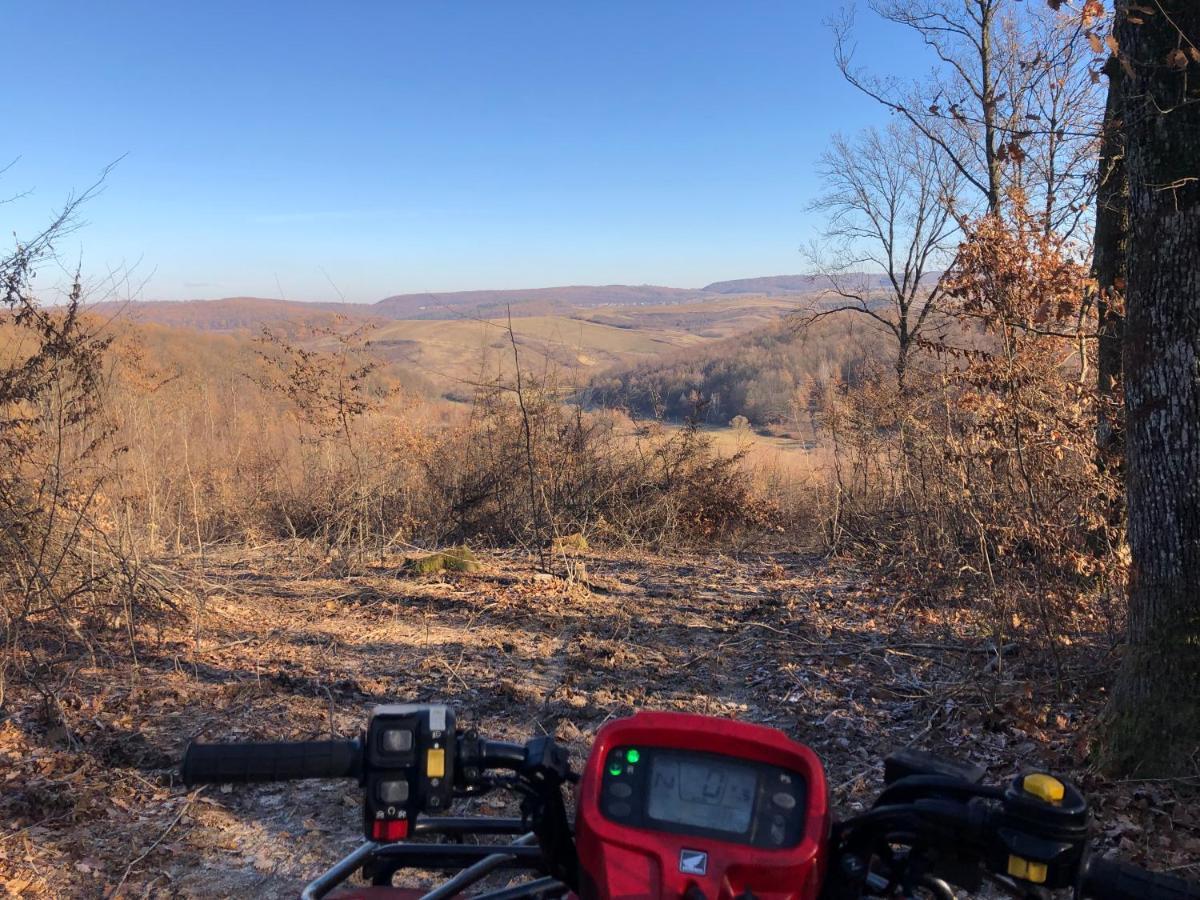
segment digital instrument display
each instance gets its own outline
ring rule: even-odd
[[[616,746],[606,753],[601,784],[601,811],[608,819],[625,825],[667,833],[706,836],[749,845],[774,848],[793,846],[802,838],[805,801],[805,779],[797,773],[777,766],[708,752],[656,747]]]
[[[650,765],[647,813],[651,819],[687,826],[741,834],[748,832],[751,822],[759,778],[754,769],[708,757],[660,752],[655,754]]]
[[[626,719],[607,722],[600,728],[579,785],[575,837],[579,860],[581,895],[586,898],[739,898],[816,896],[827,866],[831,825],[825,776],[815,752],[774,729],[735,720],[664,711],[644,711]]]

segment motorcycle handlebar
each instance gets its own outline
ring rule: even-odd
[[[213,783],[245,783],[308,779],[361,778],[363,773],[363,754],[361,742],[357,740],[336,741],[215,743],[207,744],[193,742],[187,747],[180,771],[185,786]],[[498,769],[518,770],[527,762],[525,745],[484,740],[478,743],[478,757],[473,761],[479,770]]]
[[[526,745],[488,740],[484,740],[479,743],[479,755],[478,764],[480,769],[501,769],[518,770],[526,763]]]
[[[189,744],[181,766],[182,781],[188,786],[215,783],[247,783],[305,779],[364,778],[364,747],[360,739],[298,742]],[[1095,857],[1087,861],[1078,882],[1078,896],[1092,900],[1200,900],[1200,884],[1173,876],[1156,874],[1128,863]],[[458,735],[458,756],[468,783],[474,782],[484,770],[495,769],[521,771],[539,763],[553,769],[555,747],[534,741],[524,745],[480,739],[474,736]],[[873,810],[855,819],[858,826],[879,825],[897,816],[909,827],[915,821],[946,826],[935,813],[944,812],[926,804],[920,810],[908,803]]]
[[[1081,883],[1081,895],[1092,900],[1200,900],[1200,884],[1169,875],[1157,874],[1128,863],[1100,858],[1092,858],[1088,863]]]
[[[360,778],[362,770],[362,746],[358,740],[272,743],[245,743],[189,744],[181,768],[182,779],[187,786],[212,783],[244,783],[307,779]]]

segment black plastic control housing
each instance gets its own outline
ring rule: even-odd
[[[368,839],[379,840],[379,823],[407,821],[410,827],[419,812],[442,812],[450,808],[456,763],[455,717],[452,709],[445,705],[398,704],[376,706],[370,717],[364,743],[366,762],[364,817],[364,831]]]
[[[1011,780],[1004,793],[1003,809],[996,823],[996,835],[999,840],[993,846],[988,863],[994,872],[1006,873],[1009,858],[1015,857],[1043,864],[1046,868],[1046,877],[1039,886],[1053,890],[1072,887],[1082,866],[1088,840],[1089,807],[1083,794],[1071,784],[1063,783],[1063,798],[1055,803],[1049,803],[1028,793],[1023,786],[1026,774]]]

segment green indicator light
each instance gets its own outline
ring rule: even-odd
[[[610,774],[614,776],[619,776],[622,772],[622,767],[618,764],[610,764],[608,770]]]
[[[636,749],[629,749],[626,754],[626,759],[631,764],[636,764],[640,759],[640,752]]]

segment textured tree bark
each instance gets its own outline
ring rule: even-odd
[[[1188,51],[1200,40],[1200,4],[1194,0],[1159,0],[1160,15],[1128,17],[1129,3],[1117,3],[1117,37],[1127,66],[1124,112],[1130,222],[1123,357],[1126,405],[1126,453],[1130,550],[1132,556],[1127,647],[1107,718],[1107,762],[1112,769],[1136,770],[1143,775],[1195,774],[1200,760],[1200,92],[1200,66]]]
[[[1099,340],[1097,356],[1098,386],[1102,395],[1110,396],[1119,384],[1121,373],[1121,344],[1123,328],[1123,308],[1128,229],[1128,185],[1125,168],[1121,107],[1122,71],[1117,59],[1113,56],[1103,70],[1108,78],[1108,90],[1098,164],[1096,220],[1094,238],[1093,273],[1097,283],[1097,308],[1099,328]],[[1120,458],[1123,441],[1123,423],[1115,420],[1103,406],[1097,426],[1097,443],[1103,465]]]

